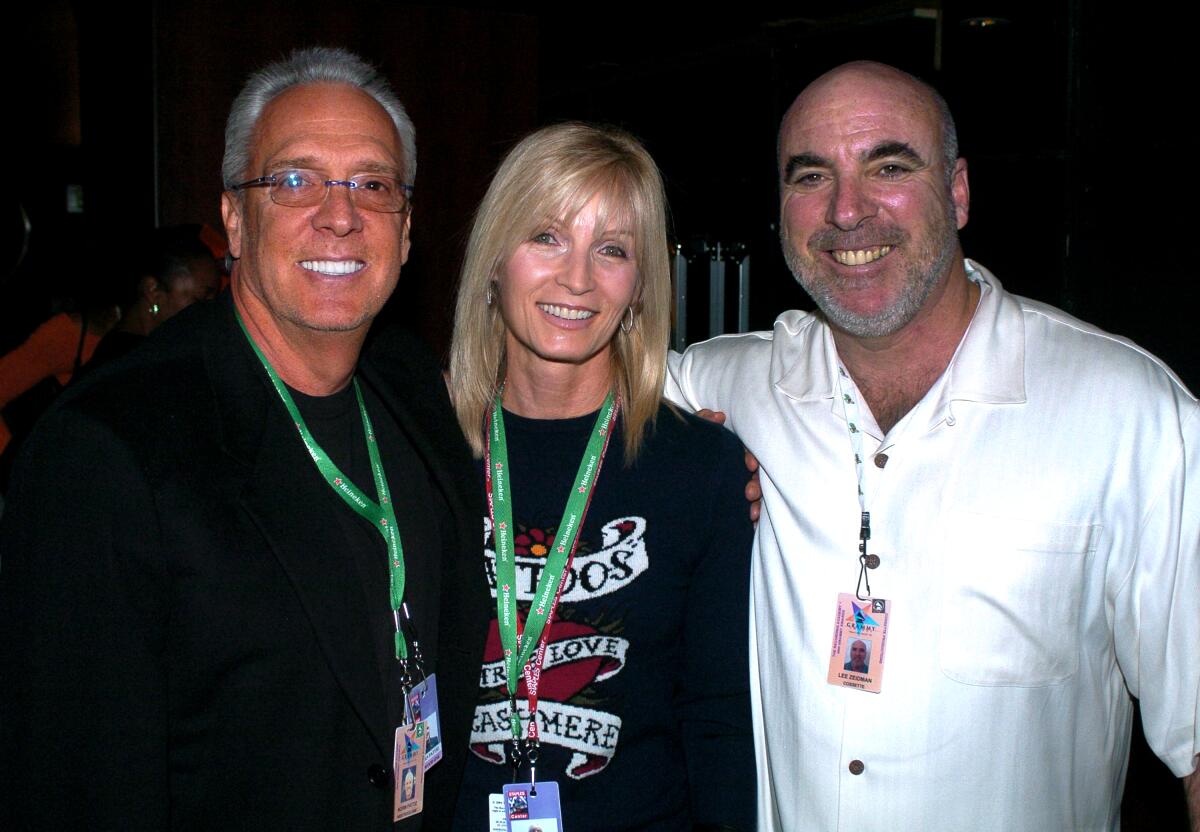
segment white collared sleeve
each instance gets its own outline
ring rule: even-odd
[[[1181,393],[1176,431],[1165,432],[1171,440],[1158,470],[1147,472],[1158,485],[1139,527],[1133,563],[1115,595],[1113,629],[1118,661],[1130,693],[1139,699],[1144,732],[1151,748],[1178,777],[1192,773],[1200,746],[1200,531],[1200,419],[1196,402]]]
[[[693,412],[699,408],[695,401],[691,391],[689,372],[692,362],[687,353],[681,353],[670,351],[667,358],[667,372],[664,390],[664,397],[678,406]]]

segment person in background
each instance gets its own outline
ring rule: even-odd
[[[4,455],[15,436],[19,438],[27,434],[33,423],[54,398],[91,359],[101,340],[119,319],[119,310],[116,304],[88,304],[79,312],[61,312],[48,319],[34,330],[22,344],[0,357],[0,456]],[[8,413],[9,421],[4,418],[4,410],[24,396],[19,414]]]
[[[144,256],[145,265],[130,281],[121,304],[121,318],[97,345],[89,366],[90,371],[122,355],[141,344],[150,332],[194,302],[215,298],[220,286],[221,276],[212,250],[200,239],[200,226],[176,226],[157,229],[152,234]]]

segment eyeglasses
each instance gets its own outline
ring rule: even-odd
[[[354,206],[364,210],[393,213],[402,212],[407,209],[413,188],[394,177],[373,173],[356,175],[347,180],[326,179],[323,173],[310,170],[290,169],[233,185],[229,190],[236,191],[257,187],[268,187],[271,200],[277,204],[289,207],[310,207],[318,205],[324,201],[328,188],[335,186],[348,187]]]

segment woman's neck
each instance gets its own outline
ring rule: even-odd
[[[600,408],[613,385],[613,373],[609,356],[603,354],[582,365],[551,362],[517,351],[510,351],[503,396],[503,405],[508,411],[527,418],[544,419],[564,419],[588,414]]]

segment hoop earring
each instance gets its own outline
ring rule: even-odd
[[[158,316],[160,309],[159,304],[155,303],[150,306],[150,313],[154,316]]]
[[[622,320],[620,326],[622,332],[628,334],[633,327],[635,321],[632,306],[628,306],[626,315]]]

